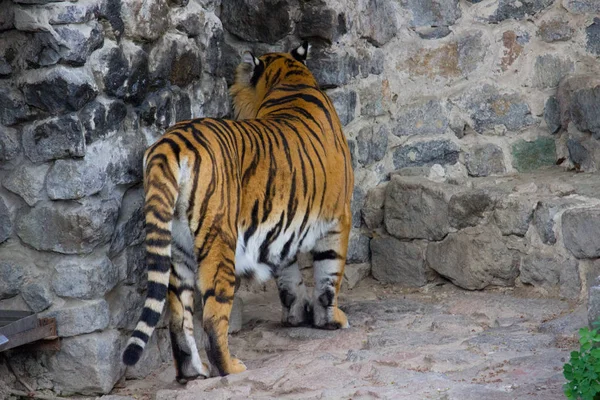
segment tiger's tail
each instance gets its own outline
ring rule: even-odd
[[[146,249],[146,261],[148,272],[147,295],[140,318],[123,354],[123,363],[129,366],[135,365],[139,360],[143,351],[160,319],[166,299],[171,269],[171,252],[172,226],[179,185],[179,166],[174,162],[169,162],[169,156],[160,151],[162,146],[158,145],[149,149],[145,157],[145,172],[144,183],[145,187]]]

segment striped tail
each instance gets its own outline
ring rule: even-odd
[[[123,363],[129,366],[135,365],[139,360],[143,351],[160,319],[166,299],[170,275],[172,227],[175,205],[178,196],[179,170],[173,170],[172,166],[177,164],[172,162],[169,166],[168,158],[161,151],[164,146],[154,145],[147,154],[146,173],[145,179],[146,257],[148,272],[148,280],[147,295],[140,318],[123,354]]]

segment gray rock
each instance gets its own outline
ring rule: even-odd
[[[291,20],[291,11],[289,2],[284,0],[245,0],[241,1],[235,0],[222,0],[221,16],[223,25],[226,30],[238,37],[246,41],[253,42],[263,42],[273,44],[284,37],[290,32]],[[258,25],[256,21],[262,21]]]
[[[430,40],[435,39],[439,39],[448,36],[452,31],[446,26],[433,27],[429,26],[424,26],[422,27],[416,27],[414,28],[417,34],[423,39]]]
[[[568,336],[572,336],[576,335],[580,328],[586,326],[588,322],[587,317],[587,310],[585,306],[579,306],[574,312],[542,323],[539,327],[539,331],[542,333],[548,333],[556,335]]]
[[[19,139],[17,135],[17,130],[12,128],[4,127],[0,125],[0,162],[10,161],[16,157],[20,152]]]
[[[174,85],[183,87],[195,81],[199,80],[202,70],[201,55],[200,50],[195,41],[183,35],[166,34],[157,41],[149,55],[150,75],[151,81],[155,84],[163,84],[167,81]]]
[[[572,138],[567,139],[567,148],[569,153],[569,157],[572,162],[579,165],[581,169],[581,166],[587,165],[590,157],[589,151],[582,145],[579,141]]]
[[[384,221],[386,229],[390,234],[400,239],[417,239],[440,240],[444,238],[450,230],[448,210],[448,204],[453,194],[459,191],[458,187],[452,185],[432,182],[422,178],[393,176],[387,187],[386,192],[384,215]]]
[[[45,32],[36,33],[36,38],[40,43],[42,47],[38,57],[37,64],[44,66],[52,65],[63,60],[71,65],[78,66],[83,65],[93,51],[101,47],[104,39],[104,33],[101,25],[98,22],[94,21],[87,24],[67,25],[59,25],[54,28],[55,33]]]
[[[389,130],[386,125],[381,125],[378,127],[370,125],[363,128],[358,132],[357,139],[357,157],[359,162],[364,165],[368,165],[374,162],[379,161],[384,158],[387,148]]]
[[[51,306],[53,302],[53,297],[51,292],[49,288],[44,284],[37,282],[33,282],[23,286],[21,290],[21,294],[23,298],[32,311],[37,313],[45,310]]]
[[[141,294],[135,286],[121,285],[107,295],[107,300],[110,310],[110,327],[120,329],[132,331],[136,325],[141,312],[142,312],[145,296]]]
[[[312,38],[316,37],[324,39],[331,42],[338,38],[339,33],[338,14],[332,9],[322,7],[321,4],[305,3],[301,18],[297,26],[296,25],[298,35],[302,38]]]
[[[369,62],[369,68],[368,70],[369,74],[378,75],[382,74],[384,71],[385,54],[383,50],[379,49],[375,49],[371,55]]]
[[[143,187],[135,187],[126,192],[121,205],[119,218],[113,234],[109,251],[109,256],[115,256],[129,246],[138,244],[142,242],[144,235],[145,218],[143,210],[144,202],[144,192]]]
[[[13,225],[11,221],[11,216],[10,212],[5,203],[3,198],[0,196],[0,243],[4,242],[12,235]]]
[[[80,205],[68,202],[59,203],[47,202],[41,202],[31,209],[21,211],[17,218],[17,233],[23,241],[38,250],[54,251],[65,254],[80,254],[92,252],[96,246],[108,243],[113,232],[118,215],[119,204],[113,200],[102,200],[94,198],[82,199]]]
[[[520,172],[529,172],[544,166],[550,166],[555,164],[556,158],[556,147],[555,140],[551,138],[541,137],[531,142],[524,141],[523,139],[513,143],[512,148],[513,167]]]
[[[119,276],[119,272],[116,266],[106,257],[84,257],[86,258],[68,259],[55,266],[55,272],[52,278],[52,288],[58,296],[86,299],[100,298],[107,292],[111,290],[117,283]]]
[[[10,0],[2,0],[0,3],[1,7],[0,8],[0,31],[3,31],[14,28],[14,10]]]
[[[99,393],[109,393],[124,371],[124,366],[120,359],[121,355],[122,339],[121,334],[115,330],[107,330],[107,331],[63,339],[61,343],[61,350],[51,356],[48,362],[54,384],[54,390],[64,395],[78,393],[92,395]]]
[[[48,174],[46,186],[49,197],[54,200],[74,199],[78,199],[98,193],[105,185],[107,177],[106,171],[100,163],[100,166],[92,156],[88,156],[81,160],[56,160]]]
[[[395,124],[392,130],[395,136],[428,135],[444,134],[448,128],[449,122],[443,104],[437,100],[430,99],[401,107],[395,117]]]
[[[74,114],[52,118],[39,121],[25,127],[23,133],[23,145],[26,154],[32,162],[46,161],[69,157],[83,157],[85,154],[85,140],[81,124],[78,118]]]
[[[433,141],[421,142],[398,146],[393,151],[393,162],[396,169],[408,167],[431,166],[435,164],[446,165],[453,165],[458,161],[460,148],[457,144],[449,140],[431,140]]]
[[[600,209],[584,209],[578,208],[565,211],[562,217],[562,233],[565,247],[577,258],[596,258],[600,257]]]
[[[382,225],[384,216],[384,203],[386,195],[386,184],[380,185],[368,191],[364,203],[364,205],[361,211],[362,215],[362,219],[367,227],[370,229],[376,229]]]
[[[351,207],[352,217],[352,226],[355,228],[360,228],[361,224],[361,209],[363,206],[366,194],[364,190],[359,185],[355,185],[353,192]]]
[[[448,206],[448,218],[450,225],[455,228],[460,229],[470,226],[478,225],[483,219],[486,212],[493,210],[497,199],[488,190],[476,189],[467,191],[455,194],[451,197]]]
[[[5,260],[0,262],[0,299],[4,299],[13,297],[20,293],[20,291],[25,273],[22,266],[19,262],[11,260]]]
[[[381,47],[390,41],[398,33],[399,25],[396,16],[398,12],[394,6],[394,2],[387,0],[369,0],[364,11],[360,13],[359,19],[360,23],[360,28],[359,33],[361,37],[365,39],[374,46]]]
[[[491,22],[500,22],[509,19],[513,19],[520,20],[534,15],[550,6],[553,2],[553,0],[530,0],[516,3],[512,0],[500,0],[496,11],[490,19]]]
[[[111,100],[99,98],[87,104],[79,113],[79,119],[81,120],[85,134],[85,140],[87,145],[91,144],[96,141],[108,137],[119,129],[127,114],[127,109],[124,102],[117,100]]]
[[[152,93],[146,98],[139,109],[141,121],[144,125],[155,125],[162,129],[166,129],[178,121],[191,118],[191,108],[190,99],[187,93],[181,90],[177,87],[167,87]]]
[[[600,55],[600,18],[594,18],[594,22],[586,28],[587,43],[586,48],[590,53]]]
[[[355,264],[364,263],[370,261],[370,255],[369,246],[370,238],[360,233],[360,231],[352,230],[349,237],[348,249],[347,253],[346,262],[349,264]]]
[[[566,128],[573,121],[577,129],[583,132],[590,131],[596,138],[600,138],[600,108],[598,105],[598,99],[600,99],[600,79],[595,75],[591,74],[589,75],[578,75],[567,77],[560,83],[557,94],[557,98],[559,102],[561,114],[561,125]]]
[[[588,301],[588,322],[589,326],[594,328],[594,322],[600,321],[600,286],[593,286],[589,288]]]
[[[485,133],[486,131],[493,130],[498,125],[503,125],[510,131],[517,131],[533,124],[535,121],[531,115],[530,109],[527,103],[517,94],[501,94],[497,87],[485,83],[484,85],[471,90],[454,100],[458,106],[470,114],[474,124],[473,129],[479,133]]]
[[[475,227],[469,227],[457,233],[450,233],[442,242],[429,243],[426,258],[429,267],[450,280],[459,287],[470,290],[482,289],[490,285],[507,286],[512,286],[518,274],[518,257],[513,256],[512,252],[507,248],[502,239],[501,232],[496,228],[489,226],[479,226]]]
[[[230,115],[230,105],[227,84],[225,79],[221,78],[219,79],[213,79],[209,80],[205,79],[202,82],[202,93],[207,101],[203,104],[200,112],[198,113],[193,112],[195,116],[208,116],[216,118],[221,118]]]
[[[57,66],[46,69],[32,70],[24,76],[21,86],[24,94],[26,103],[30,105],[51,113],[61,113],[67,111],[76,111],[80,109],[88,102],[96,96],[97,92],[97,88],[91,75],[84,68],[71,68],[63,66]]]
[[[493,175],[500,175],[506,173],[506,168],[504,162],[504,155],[501,147],[490,143],[485,144],[480,144],[473,146],[465,152],[465,164],[469,176],[482,177]]]
[[[14,88],[8,85],[0,85],[0,125],[4,125],[9,126],[25,119],[30,113],[29,109],[21,92]]]
[[[345,85],[353,78],[359,74],[359,64],[357,60],[354,56],[347,53],[340,54],[332,53],[328,53],[316,51],[312,55],[306,62],[307,66],[313,74],[319,85],[323,88],[337,87]]]
[[[166,2],[159,0],[151,0],[141,3],[135,0],[122,0],[120,7],[120,14],[123,23],[126,36],[135,39],[143,41],[154,41],[161,37],[167,30],[169,20],[168,16],[169,8]]]
[[[570,60],[561,58],[547,53],[546,55],[538,56],[534,65],[533,86],[537,88],[550,88],[557,87],[562,78],[574,71],[574,63]]]
[[[446,26],[453,25],[457,19],[461,17],[461,11],[457,0],[427,0],[423,1],[417,0],[403,0],[402,5],[410,11],[412,15],[410,23],[410,27],[429,26]]]
[[[565,210],[581,204],[581,201],[575,199],[563,198],[558,198],[554,199],[542,200],[537,203],[534,213],[533,223],[543,243],[552,245],[555,244],[557,239],[554,230],[557,214]]]
[[[14,6],[14,22],[15,26],[18,30],[35,32],[46,31],[48,23],[52,25],[75,24],[80,24],[88,22],[100,13],[101,6],[100,2],[91,0],[74,3],[65,2],[45,4],[39,4],[34,7]]]
[[[595,0],[562,0],[562,6],[572,13],[579,14],[587,14],[600,13],[600,4]]]
[[[46,176],[50,166],[47,164],[41,164],[39,165],[23,165],[19,168],[14,169],[6,178],[3,183],[3,186],[7,189],[23,198],[28,205],[32,206],[44,198],[42,191],[44,187]]]
[[[366,263],[354,264],[348,264],[345,266],[343,282],[347,288],[351,289],[355,287],[359,282],[369,276],[371,269],[371,263],[367,262]]]
[[[342,90],[337,90],[333,92],[329,92],[327,93],[331,100],[336,110],[341,123],[345,126],[352,121],[353,121],[356,115],[357,93],[353,90],[348,90],[344,89]]]
[[[560,41],[566,41],[572,38],[574,33],[574,29],[570,26],[568,21],[563,20],[559,19],[554,19],[549,21],[545,21],[541,23],[537,32],[539,37],[544,41],[550,43]]]
[[[391,237],[383,236],[376,236],[371,241],[372,263],[372,273],[374,278],[385,283],[399,283],[405,286],[416,287],[424,286],[427,282],[427,270],[424,257],[426,244],[422,242],[413,241],[409,242],[403,242]]]
[[[553,134],[558,132],[561,127],[560,106],[558,100],[555,96],[550,96],[545,104],[544,111],[544,119],[549,130]]]
[[[551,253],[533,252],[522,259],[520,271],[520,280],[524,283],[549,289],[560,289],[562,297],[573,298],[578,298],[581,288],[581,283],[579,277],[578,261],[571,259],[566,259],[555,254]]]
[[[43,312],[39,317],[46,318],[55,318],[56,320],[58,337],[67,337],[79,335],[105,329],[108,326],[110,317],[108,303],[103,300],[94,300],[71,302],[60,306],[55,303],[49,310]]]
[[[117,268],[119,272],[119,281],[127,285],[134,285],[137,287],[146,287],[147,280],[146,265],[146,252],[144,244],[141,244],[128,247],[117,256],[110,259]]]
[[[510,235],[525,236],[526,233],[533,218],[536,201],[528,198],[509,197],[505,197],[500,199],[494,211],[494,220],[503,235]]]

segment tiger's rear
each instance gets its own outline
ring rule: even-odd
[[[246,52],[237,72],[236,81],[231,89],[236,120],[199,119],[177,123],[145,153],[144,168],[148,294],[141,317],[123,355],[124,364],[132,365],[137,362],[159,319],[167,297],[171,311],[169,325],[178,381],[183,382],[199,376],[209,377],[209,367],[201,362],[193,335],[194,287],[202,296],[202,324],[207,336],[206,353],[214,374],[224,375],[246,370],[242,362],[231,358],[228,346],[228,321],[233,300],[236,275],[264,280],[274,277],[277,281],[283,311],[282,322],[287,325],[311,324],[317,328],[334,329],[348,327],[347,318],[336,304],[344,268],[351,222],[350,203],[353,181],[349,150],[334,108],[304,64],[309,49],[306,43],[289,53],[270,53],[258,58]],[[296,261],[298,251],[311,251],[313,255],[315,286],[313,297],[309,297]]]

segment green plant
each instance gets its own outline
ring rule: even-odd
[[[568,399],[576,400],[580,399],[585,400],[600,400],[600,347],[597,346],[600,341],[600,334],[597,329],[590,330],[586,327],[579,330],[579,334],[580,350],[571,352],[570,361],[563,366],[563,373],[568,382],[564,386],[564,393]],[[596,326],[600,325],[600,321],[596,321],[592,324]]]

